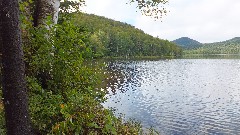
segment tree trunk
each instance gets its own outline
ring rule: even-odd
[[[53,20],[54,24],[57,24],[59,11],[60,4],[60,0],[52,0],[52,4],[51,2],[53,9]]]
[[[21,44],[22,44],[20,28],[19,13],[19,7],[18,0],[0,0],[0,17],[1,25],[0,36],[2,40],[2,71],[3,79],[2,77],[3,94],[3,98],[5,111],[5,115],[7,131],[7,135],[31,135],[30,120],[28,110],[28,103],[25,78],[24,70],[25,68],[23,58],[23,52]]]
[[[58,18],[59,8],[60,4],[60,0],[35,0],[35,6],[33,18],[34,26],[36,27],[40,25],[45,25],[45,20],[47,16],[51,16],[52,18],[53,23],[56,24],[57,24]]]

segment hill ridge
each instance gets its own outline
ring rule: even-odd
[[[210,43],[206,43],[201,47],[190,50],[187,50],[183,52],[186,54],[202,54],[207,55],[224,54],[232,54],[237,55],[235,54],[239,55],[240,53],[240,37],[236,37],[223,41]]]
[[[167,40],[164,40],[146,33],[142,30],[135,27],[129,24],[111,19],[105,17],[92,14],[80,13],[75,14],[74,23],[81,28],[86,30],[89,34],[90,39],[87,45],[90,47],[95,56],[120,57],[156,56],[162,57],[169,56],[180,56],[182,52],[181,48],[175,44]]]
[[[192,39],[188,37],[183,37],[179,38],[175,40],[171,41],[184,49],[195,49],[201,47],[203,44],[196,40]]]

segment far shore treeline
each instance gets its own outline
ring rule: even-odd
[[[201,43],[197,41],[187,37],[183,37],[172,41],[184,49],[183,52],[184,57],[187,56],[191,57],[200,56],[214,56],[214,55],[219,57],[220,56],[239,56],[240,52],[240,37],[235,37],[231,39],[225,41],[210,43]]]
[[[94,15],[92,14],[78,13],[73,16],[76,25],[81,28],[85,30],[89,35],[89,40],[87,43],[89,47],[89,54],[84,56],[101,57],[142,57],[146,56],[175,57],[181,56],[182,52],[182,49],[171,42],[167,40],[163,40],[158,38],[159,37],[154,37],[145,33],[141,30],[134,27],[128,24],[117,21],[112,20],[104,17]]]

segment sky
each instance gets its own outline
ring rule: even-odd
[[[165,5],[168,11],[169,11],[166,16],[159,20],[149,17],[142,15],[140,11],[136,8],[136,4],[127,4],[131,0],[86,0],[86,6],[82,8],[82,11],[89,13],[107,17],[118,21],[125,22],[134,26],[155,37],[159,36],[158,37],[162,39],[166,39],[171,41],[181,37],[188,37],[196,40],[202,43],[209,43],[228,40],[234,37],[240,37],[240,0],[169,0],[169,3]]]

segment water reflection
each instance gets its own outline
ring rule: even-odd
[[[117,61],[109,64],[109,68],[112,73],[117,72],[118,74],[115,78],[115,82],[108,86],[109,93],[108,100],[104,106],[113,107],[117,109],[116,113],[125,113],[127,118],[134,118],[141,121],[145,127],[154,126],[162,135],[183,134],[240,134],[240,108],[240,60],[218,59],[193,59],[189,60],[185,59],[180,59],[178,60],[142,61]]]

